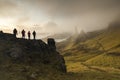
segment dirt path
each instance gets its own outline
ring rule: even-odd
[[[80,64],[84,66],[85,66],[89,69],[96,70],[94,71],[107,72],[111,72],[109,73],[114,72],[119,72],[120,74],[120,69],[113,68],[109,67],[105,67],[93,66],[89,66],[83,63]]]

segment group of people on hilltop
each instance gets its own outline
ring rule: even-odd
[[[22,38],[25,38],[26,35],[26,31],[23,29],[22,32],[21,30]],[[15,38],[18,33],[17,29],[15,28],[13,31],[14,37],[15,35]],[[28,39],[31,39],[31,32],[29,30],[27,34],[28,35]],[[32,32],[34,40],[36,39],[36,32],[34,30],[33,33]]]

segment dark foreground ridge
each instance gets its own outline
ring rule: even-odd
[[[25,71],[30,70],[25,67],[28,66],[33,67],[33,68],[37,66],[38,67],[41,69],[40,67],[44,65],[46,66],[50,66],[50,68],[61,72],[66,72],[66,68],[64,58],[59,54],[60,53],[56,51],[56,48],[54,39],[48,39],[48,43],[47,44],[41,40],[28,40],[14,37],[12,34],[2,33],[0,33],[0,69],[14,70],[15,67],[19,65],[19,66],[24,65],[26,66],[22,67],[23,68],[23,72],[25,69]],[[43,73],[44,71],[43,69],[47,70],[45,69],[47,68],[42,68]],[[38,73],[39,75],[39,70]]]

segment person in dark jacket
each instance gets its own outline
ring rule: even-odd
[[[22,38],[25,38],[25,30],[23,29],[21,33],[22,34]]]
[[[16,38],[17,33],[17,29],[15,28],[14,27],[13,34]]]
[[[31,34],[30,30],[29,32],[28,30],[28,38],[30,41]]]
[[[34,40],[36,39],[36,32],[34,30],[33,33],[32,32]]]

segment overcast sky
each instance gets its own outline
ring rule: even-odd
[[[114,20],[114,18],[118,16],[120,12],[120,0],[0,0],[0,28],[3,29],[7,29],[9,32],[9,29],[12,29],[16,24],[18,29],[22,29],[24,28],[28,30],[34,29],[41,32],[55,32],[70,31],[74,31],[74,27],[78,27],[78,30],[84,29],[82,30],[89,31],[99,29],[101,29],[107,26],[110,22]]]

